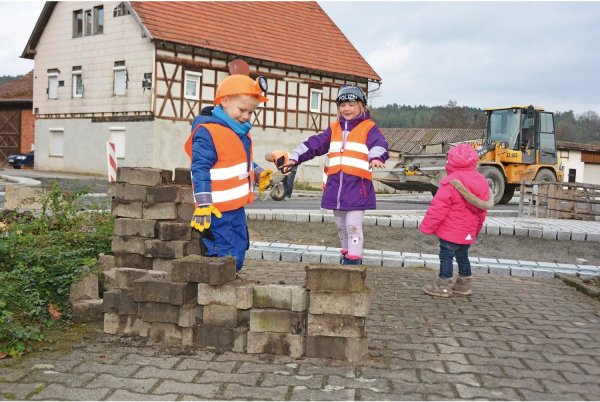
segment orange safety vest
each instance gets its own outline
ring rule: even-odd
[[[191,158],[193,137],[200,126],[206,128],[211,135],[217,154],[217,163],[210,169],[211,181],[211,192],[213,204],[218,210],[222,212],[234,210],[253,202],[254,196],[253,190],[254,178],[252,147],[250,147],[250,162],[248,167],[247,155],[243,144],[239,136],[230,129],[215,123],[199,124],[193,131],[184,146],[186,154]]]
[[[332,123],[330,127],[332,132],[330,145],[328,153],[329,162],[326,171],[327,175],[335,174],[341,171],[345,173],[361,177],[365,179],[372,179],[372,169],[369,168],[369,151],[366,144],[368,133],[375,124],[372,120],[368,119],[360,123],[348,134],[345,144],[343,142],[343,134],[341,126],[339,122]]]

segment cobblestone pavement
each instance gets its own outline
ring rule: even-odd
[[[370,338],[369,356],[358,364],[311,358],[296,359],[283,356],[239,354],[206,349],[169,348],[162,345],[149,345],[142,339],[99,334],[85,344],[77,344],[68,352],[51,356],[25,358],[22,363],[9,367],[6,360],[0,362],[0,399],[136,400],[245,399],[276,400],[439,400],[456,399],[521,400],[600,400],[600,303],[580,293],[558,280],[483,275],[474,278],[475,292],[472,297],[444,299],[433,298],[422,293],[421,286],[435,275],[432,270],[411,268],[373,267],[368,270],[369,285],[372,291],[373,307],[367,323]],[[303,280],[303,264],[250,260],[245,275],[271,282],[297,283]]]

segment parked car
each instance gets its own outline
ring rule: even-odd
[[[25,154],[17,154],[9,155],[7,161],[13,168],[18,169],[22,167],[34,167],[34,150],[29,153]]]

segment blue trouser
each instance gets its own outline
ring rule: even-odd
[[[440,261],[440,269],[439,278],[446,279],[453,277],[453,259],[456,258],[459,271],[459,276],[463,277],[467,276],[471,276],[471,267],[468,255],[468,251],[470,246],[469,244],[459,244],[440,239],[440,251],[439,255]]]
[[[245,211],[246,210],[242,207],[232,211],[222,212],[222,218],[217,218],[213,215],[211,221],[210,231],[206,231],[203,233],[200,241],[204,244],[207,256],[232,256],[236,258],[236,271],[241,270],[244,262],[246,250],[249,248],[249,239]]]

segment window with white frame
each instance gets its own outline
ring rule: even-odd
[[[118,61],[114,63],[114,95],[120,96],[125,95],[127,87],[127,80],[128,82],[127,71],[125,65],[125,61]]]
[[[58,97],[58,72],[54,71],[49,71],[48,74],[48,90],[47,88],[48,99],[57,99]]]
[[[49,128],[50,144],[50,156],[57,157],[62,157],[64,154],[64,128]]]
[[[185,85],[184,83],[185,92],[184,96],[186,99],[199,100],[200,98],[200,83],[202,74],[197,72],[189,71],[185,73]]]
[[[93,35],[102,34],[104,26],[104,11],[103,6],[96,6],[91,9],[85,10],[81,9],[73,11],[73,32],[72,37],[76,38]]]
[[[115,145],[115,154],[116,158],[125,158],[126,153],[125,152],[126,148],[125,131],[125,127],[109,127],[110,137],[109,141]]]
[[[129,10],[124,3],[125,2],[122,2],[116,6],[113,10],[113,17],[118,17],[126,15],[129,15]]]
[[[310,92],[310,101],[309,108],[311,112],[315,112],[320,113],[321,111],[321,102],[323,93],[323,89],[311,89]]]
[[[79,98],[83,97],[83,90],[82,71],[81,66],[74,66],[72,70],[72,97],[75,98]]]

